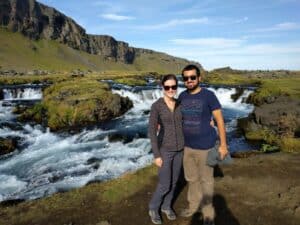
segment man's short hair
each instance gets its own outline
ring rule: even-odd
[[[196,74],[199,78],[200,74],[200,70],[196,65],[190,64],[186,66],[185,66],[183,70],[182,71],[181,75],[183,76],[185,75],[183,75],[185,71],[195,70],[196,72]]]

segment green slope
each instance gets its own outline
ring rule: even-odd
[[[147,52],[142,54],[138,54],[133,64],[126,64],[109,60],[97,55],[92,55],[85,52],[76,50],[55,41],[41,40],[36,41],[28,39],[21,34],[8,31],[4,28],[0,28],[0,67],[3,69],[14,69],[20,71],[26,71],[36,69],[62,71],[68,71],[74,69],[81,69],[85,70],[89,69],[95,71],[106,71],[110,70],[117,71],[150,71],[162,73],[176,73],[180,72],[181,68],[189,62],[186,60],[177,58],[158,52]]]

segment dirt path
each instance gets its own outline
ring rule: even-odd
[[[235,159],[234,165],[215,169],[215,190],[214,203],[216,210],[216,225],[299,225],[300,217],[300,154],[275,153],[275,154],[253,156],[246,159]],[[78,190],[75,194],[63,193],[57,196],[35,201],[22,203],[14,206],[4,207],[0,207],[0,224],[7,225],[19,224],[28,225],[44,225],[48,224],[55,225],[142,225],[150,225],[151,223],[147,214],[147,206],[156,183],[156,177],[150,177],[146,176],[142,179],[151,179],[149,183],[133,195],[119,202],[114,203],[97,200],[97,194],[102,191],[99,184],[88,186]],[[169,221],[163,216],[164,224],[169,225],[192,225],[201,224],[200,214],[196,214],[193,218],[179,218],[175,221]],[[179,194],[174,206],[175,210],[177,211],[186,205],[186,186],[182,180],[179,190]],[[70,200],[74,199],[75,196],[79,197],[70,204]],[[47,202],[46,206],[40,202]],[[91,190],[89,193],[87,189]]]
[[[215,173],[216,180],[214,202],[216,209],[216,225],[296,225],[300,225],[300,155],[280,153],[269,155],[261,155],[255,156],[245,159],[235,159],[234,165],[228,167],[216,168]],[[128,200],[126,204],[122,204],[110,220],[112,225],[130,224],[151,225],[147,213],[147,205],[155,185],[151,185]],[[186,219],[180,218],[175,221],[169,221],[164,217],[164,224],[171,225],[192,225],[201,224],[200,213],[191,218]],[[185,206],[186,186],[184,186],[176,202],[174,207],[176,211]],[[180,185],[185,185],[183,181]]]

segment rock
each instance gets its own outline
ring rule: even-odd
[[[300,129],[300,100],[290,98],[286,96],[281,96],[275,99],[273,98],[269,98],[269,103],[266,103],[259,106],[256,106],[254,112],[247,117],[249,118],[238,119],[238,126],[246,132],[251,131],[256,131],[261,129],[266,128],[272,131],[276,134],[281,136],[292,137],[298,137],[298,132]]]
[[[7,154],[12,152],[16,149],[17,145],[17,139],[19,138],[10,137],[6,137],[8,138],[0,138],[0,155],[2,155]]]
[[[3,100],[4,99],[4,95],[3,90],[4,89],[0,88],[0,100]]]
[[[286,96],[281,96],[275,99],[277,100],[271,99],[268,104],[264,104],[260,106],[255,108],[254,113],[254,119],[256,123],[261,125],[267,127],[272,130],[277,134],[292,137],[294,137],[295,131],[300,129],[300,100],[290,98]]]
[[[244,92],[245,89],[241,88],[236,88],[236,93],[231,95],[231,99],[235,102],[239,99]]]
[[[119,61],[131,64],[134,60],[135,54],[135,49],[131,47],[129,47],[128,43],[117,41],[112,37],[111,36],[103,35],[89,35],[90,51],[91,54],[103,55],[104,57],[108,59],[112,59],[115,61]]]
[[[36,118],[41,121],[45,121],[52,131],[65,130],[71,131],[72,130],[78,130],[83,127],[89,125],[94,125],[100,122],[107,121],[122,115],[130,109],[133,105],[132,101],[127,97],[123,97],[117,94],[113,94],[109,89],[108,85],[99,82],[89,81],[81,82],[74,79],[68,81],[57,83],[45,89],[43,101],[41,104],[37,104],[33,109],[25,111],[28,112],[22,115],[26,118]]]
[[[102,161],[103,160],[95,157],[91,157],[93,158],[89,158],[86,163],[88,165],[89,165],[97,163],[101,163]]]
[[[82,71],[79,69],[75,70],[72,70],[70,74],[72,77],[82,77],[86,74],[88,73],[83,71]]]

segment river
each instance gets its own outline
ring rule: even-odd
[[[2,89],[4,98],[0,103],[0,137],[4,138],[13,137],[18,140],[18,148],[12,153],[0,157],[0,201],[13,200],[24,200],[40,198],[59,192],[83,186],[94,181],[101,181],[115,178],[128,171],[134,171],[151,164],[152,158],[150,143],[146,136],[150,105],[163,94],[160,89],[154,82],[145,87],[131,87],[124,85],[114,84],[110,82],[114,93],[129,97],[135,106],[124,115],[111,121],[106,122],[93,127],[86,128],[75,134],[65,133],[54,133],[38,124],[26,123],[21,123],[16,120],[16,116],[12,112],[13,108],[12,104],[22,104],[22,102],[39,101],[43,98],[42,87],[30,85],[21,87],[13,86]],[[215,93],[222,105],[226,125],[228,142],[231,152],[250,150],[254,148],[237,132],[237,118],[245,117],[253,110],[253,106],[244,102],[244,101],[254,89],[245,87],[242,95],[234,102],[230,96],[238,90],[234,87],[206,87]],[[179,93],[184,90],[182,83],[180,83]]]

